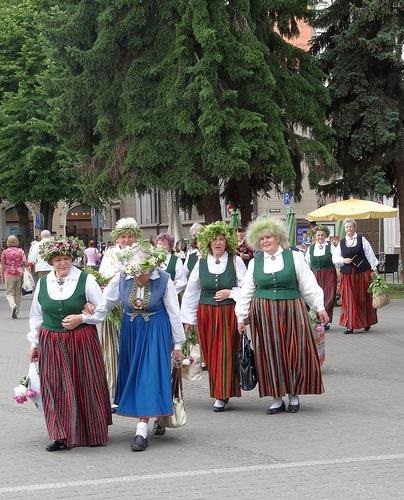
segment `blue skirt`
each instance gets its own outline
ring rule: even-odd
[[[171,362],[172,342],[171,325],[167,311],[163,309],[150,315],[147,321],[139,313],[132,322],[129,315],[125,313],[122,319],[116,392],[114,401],[118,406],[118,414],[139,418],[169,415],[173,414],[171,379]]]

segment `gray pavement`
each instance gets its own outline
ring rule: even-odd
[[[115,416],[108,445],[100,448],[81,448],[52,453],[43,450],[49,439],[41,414],[30,402],[19,407],[12,399],[13,387],[27,371],[28,343],[25,338],[28,327],[28,314],[31,298],[24,296],[21,317],[12,321],[4,293],[0,290],[0,359],[2,370],[0,381],[1,454],[0,459],[0,498],[82,498],[203,499],[211,497],[221,498],[340,499],[377,499],[404,498],[404,379],[403,370],[404,348],[404,300],[395,300],[379,312],[379,323],[368,333],[344,336],[342,327],[336,326],[327,332],[326,349],[327,360],[323,370],[326,393],[321,396],[301,397],[302,408],[298,414],[265,415],[269,399],[260,399],[254,390],[231,402],[226,412],[218,414],[212,412],[208,394],[206,374],[201,382],[186,383],[184,390],[187,405],[188,423],[183,429],[168,430],[165,437],[150,437],[149,449],[142,453],[130,452],[130,440],[136,424],[132,419]]]

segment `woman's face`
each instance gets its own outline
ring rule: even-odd
[[[132,246],[137,240],[137,238],[132,234],[124,234],[120,236],[116,239],[118,246],[122,249],[128,246]]]
[[[219,235],[214,239],[211,242],[210,246],[212,253],[214,256],[219,257],[223,255],[226,249],[226,239],[223,235]]]
[[[356,232],[356,228],[354,224],[350,222],[344,225],[345,232],[347,236],[352,237],[355,232]]]
[[[67,276],[71,269],[72,265],[72,257],[70,256],[57,256],[52,259],[51,264],[54,268],[56,276],[59,277],[63,277]]]
[[[168,252],[170,252],[171,251],[169,242],[165,239],[158,241],[157,246],[157,248],[160,248],[166,250]]]
[[[241,243],[244,241],[245,237],[245,232],[242,230],[237,230],[237,234],[238,242]]]
[[[271,234],[266,234],[260,237],[260,245],[262,250],[272,255],[273,254],[277,251],[279,247],[279,243],[280,239],[276,236]]]
[[[323,231],[316,231],[315,236],[315,241],[321,245],[325,243],[326,236],[327,236],[325,232]]]

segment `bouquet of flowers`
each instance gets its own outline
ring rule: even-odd
[[[372,295],[372,305],[374,308],[378,308],[382,307],[386,305],[390,302],[390,297],[387,292],[388,288],[388,285],[382,275],[374,273],[371,278],[370,283],[368,288],[368,292]]]
[[[184,357],[182,364],[182,377],[189,380],[200,380],[202,377],[202,365],[201,360],[200,347],[198,341],[198,336],[195,330],[191,330],[186,334],[186,338],[182,346],[182,350]]]
[[[30,388],[30,380],[28,376],[24,376],[19,382],[18,386],[14,387],[14,394],[13,398],[18,404],[22,404],[31,399],[36,398],[38,394],[35,390]]]

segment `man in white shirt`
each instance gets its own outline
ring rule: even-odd
[[[38,279],[47,274],[54,268],[42,259],[39,253],[39,250],[41,246],[42,242],[51,237],[51,233],[47,230],[43,230],[41,233],[41,240],[36,244],[32,244],[29,253],[28,257],[28,261],[32,267]]]

